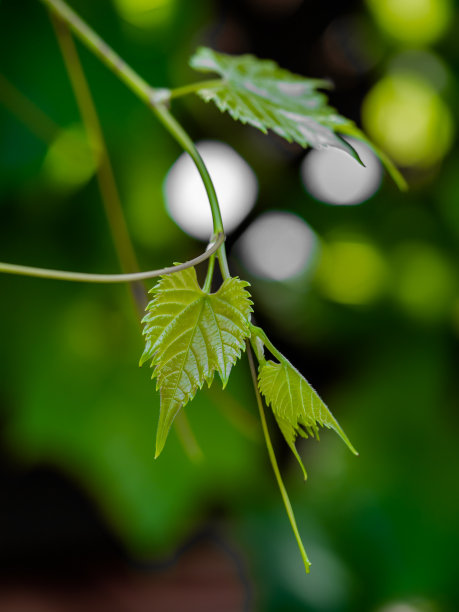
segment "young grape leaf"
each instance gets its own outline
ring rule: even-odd
[[[304,147],[310,146],[319,149],[327,147],[335,147],[352,155],[358,162],[362,163],[356,151],[342,136],[352,136],[366,143],[378,157],[399,188],[404,191],[408,188],[404,178],[387,155],[372,143],[352,121],[340,115],[332,108],[327,105],[327,97],[317,89],[322,88],[330,88],[331,84],[327,81],[306,78],[281,68],[272,60],[261,60],[251,55],[231,56],[201,46],[190,60],[190,65],[197,70],[203,72],[215,72],[221,75],[222,81],[210,81],[208,86],[204,83],[196,92],[205,102],[212,100],[222,112],[228,111],[233,119],[252,125],[266,134],[269,128],[290,142],[295,142]]]
[[[259,388],[266,400],[268,406],[272,408],[274,415],[284,437],[298,461],[306,478],[306,471],[299,455],[295,447],[296,438],[298,434],[306,438],[310,435],[319,439],[318,425],[333,429],[343,440],[353,453],[358,454],[344,432],[317,393],[306,380],[290,363],[283,355],[281,362],[277,363],[269,360],[261,364],[259,370]]]
[[[341,128],[353,126],[353,122],[341,116],[332,108],[327,105],[327,98],[323,93],[317,92],[318,88],[330,88],[330,82],[305,78],[280,68],[273,60],[261,60],[251,55],[231,56],[201,46],[190,60],[190,65],[198,71],[207,72],[216,72],[222,76],[221,85],[213,81],[211,86],[204,85],[196,93],[207,102],[212,100],[222,112],[226,111],[236,120],[250,124],[265,133],[270,129],[290,142],[296,142],[304,147],[311,146],[319,149],[331,146],[345,151],[361,162],[356,151],[335,132],[340,132]]]
[[[195,268],[189,268],[183,271],[162,277],[152,291],[156,295],[147,307],[148,314],[143,319],[146,344],[140,365],[151,359],[154,369],[152,378],[156,377],[161,399],[160,415],[156,441],[156,458],[161,453],[174,418],[185,404],[193,398],[197,390],[206,382],[210,385],[217,370],[225,387],[228,380],[231,369],[245,347],[245,340],[249,334],[249,317],[252,310],[250,296],[246,288],[250,284],[237,278],[226,279],[216,293],[206,293],[198,285]]]

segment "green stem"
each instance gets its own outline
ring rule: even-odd
[[[204,285],[202,289],[204,293],[209,293],[211,289],[211,285],[213,276],[215,261],[215,255],[212,255],[209,260],[208,268],[206,277]]]
[[[161,122],[175,139],[190,156],[194,162],[199,172],[205,188],[208,197],[212,215],[214,233],[223,232],[223,223],[217,196],[210,176],[207,168],[203,160],[194,143],[182,127],[164,106],[158,105],[151,108]],[[219,263],[224,280],[230,276],[224,245],[218,250]]]
[[[191,93],[195,93],[202,89],[214,89],[220,87],[224,83],[224,79],[215,79],[209,80],[210,79],[202,81],[193,83],[183,86],[169,90],[169,99],[173,99],[187,95]]]
[[[17,265],[0,262],[0,273],[4,273],[41,278],[78,282],[99,283],[118,283],[133,282],[170,274],[195,266],[212,257],[222,245],[225,239],[223,234],[219,234],[216,239],[209,247],[206,252],[193,259],[181,264],[150,271],[127,274],[89,274],[48,269]]]
[[[203,181],[209,200],[213,221],[214,233],[223,232],[223,225],[217,197],[208,171],[196,147],[185,131],[163,104],[169,99],[169,90],[153,88],[142,78],[95,32],[62,0],[40,0],[53,13],[67,25],[88,48],[144,102],[149,106],[163,125],[191,157],[197,167]],[[230,277],[225,248],[223,244],[218,253],[220,268],[224,279]]]
[[[307,556],[297,525],[293,510],[285,487],[280,472],[275,455],[270,436],[266,420],[262,399],[258,387],[257,374],[250,342],[246,341],[248,358],[249,362],[252,379],[257,401],[263,431],[270,460],[282,497],[287,514],[303,561],[306,573],[309,573],[309,569],[311,564]]]
[[[275,357],[281,362],[285,362],[285,358],[276,348],[270,341],[265,332],[261,328],[256,326],[251,323],[249,323],[251,334],[251,342],[255,338],[260,338],[263,343],[268,349],[272,354]]]

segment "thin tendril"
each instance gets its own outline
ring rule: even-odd
[[[78,282],[101,283],[123,283],[137,281],[175,273],[199,264],[211,257],[218,250],[225,240],[224,234],[219,234],[214,242],[211,243],[206,251],[195,258],[184,263],[156,270],[127,274],[96,274],[73,272],[24,266],[0,262],[0,273],[4,273],[49,279]]]

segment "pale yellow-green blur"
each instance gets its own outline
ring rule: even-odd
[[[113,0],[115,6],[121,18],[133,26],[143,29],[150,29],[163,25],[169,21],[173,14],[175,7],[175,0]]]
[[[367,0],[368,5],[376,21],[383,31],[392,37],[404,43],[419,45],[432,43],[440,38],[445,32],[452,21],[453,13],[453,5],[451,0]]]
[[[54,188],[65,190],[71,190],[88,182],[95,172],[98,164],[97,160],[98,155],[94,147],[89,143],[82,125],[76,124],[62,130],[50,146],[43,162],[42,171],[44,178],[52,183]]]
[[[417,75],[407,72],[399,72],[385,77],[376,84],[364,100],[362,107],[362,119],[364,128],[372,139],[386,151],[396,163],[402,166],[410,166],[429,167],[442,159],[452,144],[454,129],[452,116],[448,107],[431,85]]]
[[[341,240],[324,245],[316,277],[322,293],[328,298],[339,303],[350,304],[367,304],[372,302],[382,295],[386,287],[386,282],[388,275],[388,270],[384,259],[375,247],[369,243],[347,240]]]
[[[441,252],[428,244],[416,243],[401,245],[397,250],[394,257],[395,284],[394,289],[396,300],[409,314],[421,320],[430,321],[441,320],[453,307],[456,289],[455,272],[452,265]]]

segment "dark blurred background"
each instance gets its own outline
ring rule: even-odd
[[[188,67],[188,58],[200,44],[229,53],[250,53],[275,60],[295,73],[332,80],[331,103],[360,126],[402,168],[411,189],[401,194],[368,149],[360,147],[366,170],[340,152],[310,152],[236,123],[192,95],[174,102],[171,108],[200,147],[222,197],[232,272],[252,282],[257,320],[324,398],[361,454],[356,459],[332,432],[299,444],[310,477],[306,484],[289,450],[273,426],[275,447],[313,568],[306,577],[262,441],[246,358],[236,367],[224,394],[217,380],[185,410],[200,449],[190,458],[174,431],[158,461],[153,460],[159,400],[147,368],[137,368],[143,340],[132,299],[126,286],[83,285],[0,275],[0,610],[10,612],[192,610],[200,611],[273,610],[340,612],[451,612],[459,609],[458,375],[459,295],[457,264],[459,232],[459,153],[454,139],[458,104],[458,17],[453,0],[370,0],[366,3],[298,0],[191,1],[181,0],[72,0],[72,5],[151,85],[175,87],[203,78]],[[91,272],[118,272],[119,266],[95,177],[97,168],[48,15],[38,1],[0,1],[0,261]],[[78,42],[77,47],[97,107],[127,223],[141,269],[151,269],[188,259],[202,252],[208,233],[199,182],[175,142],[136,97]]]

